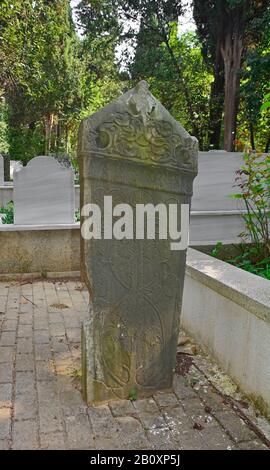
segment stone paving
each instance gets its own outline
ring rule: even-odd
[[[87,292],[80,280],[56,281],[43,280],[39,281],[0,283],[0,449],[154,449],[267,449],[267,444],[254,429],[240,418],[231,405],[215,390],[195,364],[185,368],[185,363],[176,368],[173,393],[157,393],[153,398],[135,401],[123,400],[95,407],[87,407],[83,401],[80,390],[80,348],[81,322],[86,315],[88,298]],[[194,374],[204,386],[199,388],[194,387]],[[189,373],[193,369],[192,381]]]

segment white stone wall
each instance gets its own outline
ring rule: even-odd
[[[195,250],[189,249],[187,260],[187,265],[181,321],[182,327],[207,348],[220,364],[223,370],[236,381],[244,392],[262,400],[270,413],[270,281],[264,279],[234,267]]]

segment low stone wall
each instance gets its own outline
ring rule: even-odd
[[[0,224],[0,277],[12,278],[16,274],[20,273],[29,274],[39,274],[44,273],[50,275],[72,272],[80,270],[80,224],[76,223],[69,225],[49,225],[45,226],[35,225],[14,225]],[[217,241],[192,241],[192,232],[190,244],[192,247],[211,252]]]
[[[0,185],[0,207],[4,207],[9,201],[14,200],[13,191],[13,182],[5,182],[4,184]],[[80,187],[77,183],[77,185],[75,185],[75,207],[76,209],[80,207]]]
[[[79,224],[71,224],[73,225],[41,226],[28,226],[0,225],[0,277],[8,277],[13,274],[24,273],[29,273],[39,275],[46,277],[48,272],[49,274],[80,272],[80,235]]]
[[[244,271],[193,249],[189,249],[188,254],[181,323],[183,328],[207,348],[220,364],[223,370],[231,376],[239,385],[242,390],[253,398],[265,413],[270,413],[270,369],[269,365],[270,349],[270,281]]]

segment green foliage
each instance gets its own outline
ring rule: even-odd
[[[243,215],[246,229],[241,235],[242,240],[250,240],[254,246],[254,255],[256,252],[256,262],[260,261],[270,256],[270,211],[269,207],[270,193],[270,155],[264,156],[251,152],[244,155],[245,164],[237,171],[236,184],[240,191],[232,197],[242,199],[245,205],[247,213]]]
[[[211,252],[211,256],[218,258],[220,254],[220,252],[223,247],[223,246],[222,242],[218,241],[220,242],[217,242],[214,248]]]
[[[77,209],[75,212],[75,220],[76,222],[80,222],[80,209]]]
[[[13,224],[14,222],[14,206],[13,201],[9,201],[9,203],[4,208],[0,208],[0,214],[3,214],[2,221],[3,224]]]
[[[7,153],[9,149],[8,138],[7,114],[7,107],[3,96],[1,96],[1,91],[0,94],[0,154],[3,153]]]
[[[261,111],[268,110],[270,107],[270,101],[268,101],[270,98],[270,93],[268,93],[264,96],[263,101],[264,101],[260,108]],[[270,87],[270,82],[268,85],[269,89]]]
[[[187,95],[183,93],[181,84],[179,82],[179,73],[172,61],[171,55],[164,42],[153,41],[153,34],[148,30],[141,29],[138,38],[138,42],[134,61],[130,67],[131,76],[136,81],[143,79],[147,80],[151,87],[153,94],[159,98],[164,105],[181,124],[192,134],[194,130],[193,124],[190,119],[190,110]],[[192,101],[193,110],[196,127],[196,136],[200,143],[200,148],[203,149],[207,147],[207,139],[208,125],[207,121],[208,111],[208,105],[212,75],[208,72],[202,57],[201,47],[196,33],[187,33],[179,37],[177,23],[171,23],[170,27],[169,46],[173,51],[174,57],[177,62],[181,67],[183,80],[188,91],[188,96]]]
[[[42,153],[48,154],[52,151],[73,153],[71,133],[76,133],[80,117],[83,95],[81,87],[84,64],[79,57],[80,43],[75,32],[71,16],[71,12],[68,0],[61,0],[56,3],[43,0],[22,2],[5,2],[0,6],[1,30],[0,44],[2,52],[0,56],[0,63],[4,71],[2,82],[9,111],[8,118],[10,153],[12,157],[26,162],[35,155]]]
[[[207,65],[214,75],[214,81],[211,91],[209,121],[208,125],[211,143],[219,148],[222,131],[221,122],[223,118],[224,143],[226,150],[234,146],[233,133],[236,131],[238,149],[242,149],[247,141],[251,141],[251,148],[260,150],[267,147],[268,138],[266,129],[270,126],[259,114],[266,77],[269,81],[269,53],[267,44],[269,39],[270,4],[268,0],[217,0],[194,0],[194,17],[202,44],[202,53]],[[239,90],[239,79],[241,79],[241,86]]]
[[[233,256],[229,256],[230,249],[222,244],[221,242],[218,242],[215,247],[211,252],[211,256],[220,259],[249,272],[265,278],[266,279],[270,280],[270,257],[261,258],[261,250],[258,251],[257,247],[251,244],[242,243],[238,245],[233,245],[234,251],[240,253]]]
[[[258,254],[257,247],[246,245],[241,253],[237,256],[228,260],[229,263],[235,266],[245,270],[249,272],[260,276],[266,279],[270,280],[270,257],[267,257],[260,259],[261,249]]]
[[[69,0],[50,1],[46,0],[12,0],[1,0],[0,10],[0,152],[9,152],[11,158],[26,162],[38,154],[69,155],[75,162],[78,125],[82,118],[97,111],[141,79],[146,79],[150,84],[152,91],[187,130],[198,138],[202,150],[219,141],[220,127],[223,112],[224,90],[223,67],[220,63],[222,34],[232,25],[226,20],[232,17],[232,12],[248,3],[248,8],[245,12],[248,25],[244,35],[244,50],[241,80],[239,122],[238,128],[240,147],[245,145],[248,139],[258,151],[267,150],[270,145],[268,98],[264,102],[263,97],[268,90],[269,74],[269,6],[266,12],[267,0],[246,2],[245,0],[208,1],[194,0],[194,9],[198,32],[179,35],[178,19],[185,9],[185,2],[180,0],[82,0],[76,8],[79,25],[83,36],[79,37],[74,27]]]
[[[136,388],[134,387],[135,388],[131,388],[129,392],[129,400],[132,401],[136,401],[138,398],[138,392]]]

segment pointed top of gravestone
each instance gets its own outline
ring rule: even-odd
[[[150,114],[156,105],[156,101],[152,94],[150,93],[148,83],[145,81],[140,81],[135,87],[132,91],[131,96],[128,101],[128,107],[133,115],[140,115],[142,118],[144,124],[146,125],[147,121],[149,118]]]
[[[151,93],[147,81],[140,81],[135,87],[96,113],[83,120],[80,127],[78,152],[81,156],[83,153],[105,157],[119,158],[136,162],[167,167],[173,169],[188,171],[197,174],[198,143],[196,138],[191,136],[173,117]]]

